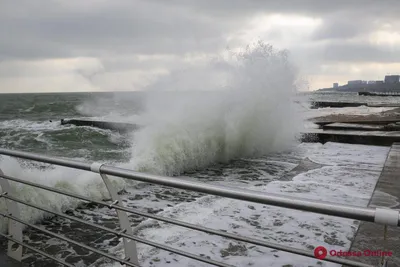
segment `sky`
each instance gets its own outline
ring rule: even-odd
[[[382,80],[386,74],[400,74],[400,0],[336,0],[332,1],[312,0],[169,0],[0,0],[0,81],[0,93],[11,92],[52,92],[141,90],[162,75],[167,75],[175,69],[203,63],[208,59],[223,52],[226,48],[239,49],[260,39],[278,49],[289,49],[291,62],[297,66],[301,76],[309,83],[301,90],[314,90],[331,86],[334,81],[344,85],[349,79]]]

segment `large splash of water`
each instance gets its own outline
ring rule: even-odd
[[[157,93],[152,93],[147,99],[146,111],[140,118],[143,128],[133,134],[132,157],[131,163],[133,168],[142,171],[170,175],[179,174],[187,170],[201,168],[212,163],[230,160],[239,157],[257,156],[280,149],[284,149],[295,140],[301,126],[302,122],[293,100],[296,90],[296,70],[289,62],[287,52],[275,50],[272,46],[260,42],[247,48],[244,52],[236,53],[230,52],[229,57],[211,61],[206,67],[193,68],[188,71],[172,74],[178,78],[171,82],[167,80],[159,82],[151,88]],[[168,97],[166,92],[183,87],[178,73],[184,74],[184,89],[189,91]],[[211,77],[220,79],[205,80],[196,78],[203,77],[205,72],[209,72]],[[199,92],[203,83],[208,85],[207,92]],[[188,79],[188,74],[192,79]]]
[[[179,79],[167,82],[161,80],[152,86],[151,91],[146,98],[145,109],[142,113],[131,117],[131,122],[140,123],[144,127],[132,134],[132,155],[129,163],[120,164],[120,166],[136,170],[170,175],[179,174],[188,170],[201,168],[216,162],[223,162],[239,157],[259,156],[274,150],[284,149],[294,141],[302,122],[294,105],[293,97],[296,90],[295,86],[296,72],[289,63],[286,51],[278,51],[260,42],[239,53],[230,53],[230,57],[211,61],[199,68],[195,67],[183,72],[171,73]],[[60,188],[97,199],[101,199],[107,196],[107,192],[98,175],[59,167],[51,170],[24,169],[16,160],[4,157],[0,161],[0,166],[6,174],[39,183]],[[78,202],[70,198],[12,183],[19,197],[26,201],[33,201],[37,204],[57,210],[74,207]],[[41,219],[44,214],[21,205],[23,219],[31,221]],[[119,190],[125,185],[122,179],[114,179]],[[169,92],[183,87],[189,92],[173,93]],[[6,221],[0,221],[0,230],[5,231]],[[5,211],[4,200],[0,205],[0,210]],[[199,92],[200,88],[208,91]]]

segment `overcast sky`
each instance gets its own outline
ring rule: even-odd
[[[128,90],[141,90],[150,82],[176,68],[181,68],[187,64],[195,64],[215,55],[226,49],[242,47],[259,39],[271,44],[276,48],[289,50],[292,62],[298,66],[302,76],[308,80],[310,90],[331,86],[333,82],[345,83],[352,79],[382,80],[385,74],[400,73],[400,0],[394,0],[280,0],[141,0],[0,0],[0,92]]]

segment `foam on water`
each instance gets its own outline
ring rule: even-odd
[[[17,160],[7,157],[2,157],[0,164],[3,172],[7,175],[56,188],[86,196],[98,200],[109,197],[107,190],[99,176],[93,173],[70,169],[71,168],[58,167],[51,169],[23,168]],[[17,196],[24,201],[33,203],[37,205],[49,208],[56,211],[65,211],[66,209],[75,207],[79,202],[75,199],[58,194],[35,188],[18,183],[10,182]],[[46,216],[43,212],[28,207],[24,205],[19,205],[21,211],[22,219],[28,221],[35,221],[40,220]],[[123,179],[112,179],[117,189],[122,189],[124,185]],[[0,227],[1,231],[5,231],[6,227],[6,220],[2,219],[0,222]],[[0,210],[4,212],[6,209],[4,199],[0,203]]]
[[[55,122],[45,121],[32,121],[28,120],[16,119],[17,120],[12,120],[0,121],[0,129],[10,129],[15,131],[22,130],[29,131],[42,132],[48,130],[58,130],[59,128],[59,123]]]
[[[62,130],[75,129],[79,126],[69,124],[59,126],[61,125],[60,121],[33,121],[27,120],[17,119],[15,120],[10,120],[0,121],[0,130],[7,130],[12,131],[14,135],[18,135],[18,132],[28,132],[37,134],[42,135],[46,132],[54,132]],[[93,132],[98,132],[104,134],[112,135],[112,134],[116,135],[119,133],[116,133],[111,130],[92,127],[86,126],[81,126],[77,129],[88,129]],[[93,119],[93,117],[88,117],[86,118],[79,118],[82,119]],[[100,121],[103,118],[99,117]]]
[[[358,227],[358,221],[293,210],[210,196],[205,196],[193,202],[180,204],[163,211],[160,215],[250,237],[312,251],[316,247],[322,245],[329,249],[348,250],[352,239]],[[251,190],[257,190],[258,192],[283,194],[294,198],[299,197],[336,203],[348,204],[365,207],[368,203],[389,149],[385,147],[379,147],[329,143],[325,145],[301,144],[306,151],[306,156],[311,158],[318,155],[322,158],[330,158],[332,162],[325,162],[325,166],[299,174],[290,181],[274,181],[264,186],[254,186],[255,182],[241,187]],[[151,240],[190,252],[198,255],[202,254],[235,266],[267,266],[339,266],[331,263],[323,263],[317,264],[318,260],[294,255],[287,253],[242,243],[163,223],[156,223],[149,219],[138,226],[138,234]],[[155,249],[145,245],[139,244],[140,261],[145,266],[166,266],[169,262],[174,266],[207,266],[198,262]],[[366,163],[365,168],[355,170],[354,168]],[[118,251],[122,254],[121,246]],[[224,184],[230,184],[224,180]]]
[[[47,164],[43,164],[32,161],[21,161],[11,157],[4,156],[0,156],[0,169],[7,175],[56,188],[76,193],[93,198],[98,200],[109,197],[108,193],[99,175],[92,173],[56,166],[49,168]],[[11,146],[18,145],[30,138],[35,141],[43,143],[45,147],[50,148],[59,144],[49,138],[45,133],[79,129],[73,125],[64,125],[60,130],[60,122],[56,121],[33,121],[16,119],[0,122],[0,129],[10,133],[2,138],[3,143],[6,147]],[[58,211],[64,211],[67,209],[76,207],[79,203],[76,199],[67,197],[18,183],[10,182],[18,197],[23,200],[29,202]],[[41,211],[23,205],[19,205],[23,219],[30,222],[34,222],[48,216]],[[108,130],[86,127],[91,133],[98,132],[99,134],[108,136],[110,142],[117,143],[121,142],[121,136],[117,133]],[[116,179],[112,178],[116,186],[119,190],[123,188],[126,183],[121,179]],[[6,230],[7,220],[0,218],[0,229],[3,233]],[[6,211],[4,199],[0,200],[0,211]],[[84,148],[79,148],[79,154],[86,155],[89,151]],[[75,157],[74,160],[85,161],[86,157]],[[113,152],[110,148],[108,152]],[[29,135],[25,134],[29,131]],[[29,150],[28,146],[25,150]]]

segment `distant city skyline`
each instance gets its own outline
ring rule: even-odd
[[[355,84],[359,82],[370,84],[371,83],[381,82],[386,83],[400,83],[400,74],[388,74],[378,79],[355,79],[349,80],[344,83],[334,82],[331,87],[336,88],[334,87],[341,86],[348,84]]]
[[[319,91],[339,91],[344,92],[348,91],[349,92],[373,92],[400,93],[400,74],[394,75],[384,75],[383,79],[375,80],[350,80],[343,84],[335,83],[328,87],[320,88]]]
[[[237,49],[260,39],[279,49],[289,49],[290,60],[298,67],[300,78],[308,82],[301,90],[313,90],[331,86],[336,82],[343,84],[352,79],[373,80],[391,73],[400,73],[400,1],[394,0],[379,1],[364,0],[361,8],[359,0],[342,0],[330,1],[308,0],[264,1],[213,1],[209,0],[197,1],[186,0],[166,1],[152,0],[52,1],[48,0],[26,1],[3,0],[0,6],[0,30],[6,34],[0,35],[0,92],[69,91],[88,91],[141,90],[151,83],[175,70],[203,64],[208,60],[221,54],[226,48]]]

